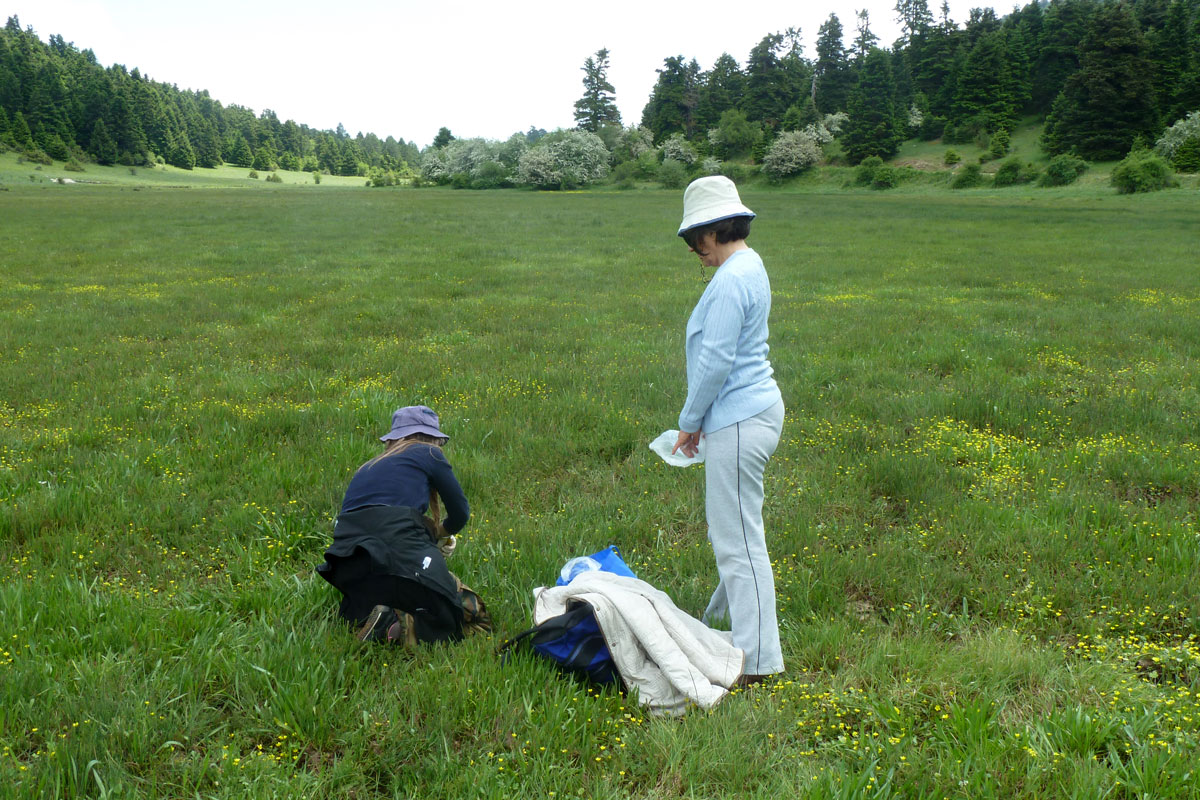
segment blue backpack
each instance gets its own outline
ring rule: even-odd
[[[598,684],[611,684],[619,681],[619,674],[595,617],[592,607],[584,601],[578,600],[572,602],[565,613],[549,618],[538,625],[515,635],[501,646],[500,651],[505,653],[523,641],[527,641],[535,652],[557,664],[560,669]]]

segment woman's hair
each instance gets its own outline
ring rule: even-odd
[[[698,249],[698,245],[705,237],[710,232],[715,234],[717,243],[722,244],[745,239],[749,236],[752,217],[743,215],[724,219],[689,229],[682,233],[682,237],[689,247],[701,255],[706,255]]]
[[[445,444],[447,440],[421,433],[414,433],[400,439],[390,440],[381,454],[367,462],[366,466],[371,466],[384,458],[398,454],[417,444],[423,444],[440,448]]]

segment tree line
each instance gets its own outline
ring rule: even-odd
[[[848,117],[839,137],[852,164],[872,155],[889,158],[909,135],[964,144],[983,136],[1007,138],[1022,117],[1037,116],[1046,119],[1043,147],[1051,153],[1072,153],[1095,161],[1123,157],[1138,140],[1153,141],[1171,124],[1200,108],[1200,0],[1058,0],[1031,2],[1000,18],[991,8],[974,8],[962,26],[951,19],[945,2],[936,18],[925,0],[898,0],[895,8],[903,33],[891,48],[880,47],[866,11],[856,13],[851,41],[836,13],[817,32],[814,58],[806,57],[798,30],[767,34],[750,52],[744,67],[726,52],[706,71],[683,55],[666,57],[641,120],[657,142],[677,133],[698,144],[748,144],[763,152],[780,132],[801,129],[827,114],[844,111]]]
[[[34,159],[87,160],[106,165],[150,166],[161,162],[182,168],[211,167],[226,163],[255,169],[321,171],[336,175],[365,175],[372,170],[405,170],[419,159],[419,147],[402,139],[360,133],[352,138],[340,124],[335,131],[317,130],[289,119],[281,122],[269,108],[257,115],[250,109],[236,105],[224,106],[205,91],[189,91],[142,75],[138,69],[127,70],[123,65],[101,66],[90,49],[81,50],[54,34],[44,44],[31,27],[23,30],[14,15],[0,31],[0,146],[18,149]]]
[[[1120,158],[1138,144],[1170,139],[1172,152],[1195,161],[1194,130],[1200,105],[1200,0],[1037,0],[1000,17],[991,8],[975,8],[961,25],[950,18],[946,2],[936,17],[925,0],[896,0],[902,35],[891,47],[881,47],[866,11],[856,12],[850,32],[833,13],[817,31],[814,54],[808,57],[798,28],[767,34],[751,50],[744,65],[726,52],[708,70],[682,55],[666,57],[639,124],[623,126],[607,74],[610,53],[602,48],[582,66],[584,93],[575,106],[576,130],[516,133],[508,141],[458,140],[444,127],[425,151],[403,140],[313,128],[238,106],[223,106],[205,91],[184,91],[118,65],[102,68],[91,53],[52,35],[46,44],[12,17],[0,32],[0,147],[16,147],[32,157],[146,165],[162,162],[189,169],[226,163],[258,169],[287,169],[370,176],[374,185],[389,185],[401,177],[482,188],[517,184],[551,188],[582,185],[613,173],[617,181],[665,175],[673,183],[693,172],[722,170],[721,160],[750,159],[778,178],[815,163],[835,137],[849,163],[893,156],[905,138],[941,139],[948,144],[982,142],[999,158],[1007,151],[1009,136],[1022,117],[1045,120],[1042,145],[1048,152],[1105,161]]]
[[[1041,147],[1055,157],[1042,176],[1025,164],[1005,163],[996,181],[1061,185],[1075,180],[1090,160],[1115,160],[1156,143],[1159,155],[1186,172],[1200,168],[1200,0],[1053,0],[1027,3],[1001,18],[990,8],[974,8],[963,25],[951,20],[946,2],[936,18],[926,0],[898,0],[895,7],[903,33],[891,47],[881,47],[866,10],[857,12],[850,33],[833,13],[817,32],[814,57],[807,57],[799,29],[766,34],[751,50],[744,65],[726,52],[707,70],[681,54],[665,58],[639,124],[623,125],[607,75],[610,54],[603,48],[583,62],[583,96],[575,104],[576,130],[517,134],[505,142],[454,139],[446,129],[422,156],[420,178],[473,189],[519,184],[551,189],[578,186],[608,175],[618,186],[649,179],[674,187],[699,174],[748,175],[747,160],[774,181],[797,174],[827,158],[827,147],[836,141],[848,163],[866,166],[857,179],[878,187],[895,185],[896,171],[878,167],[909,137],[981,146],[989,160],[1009,153],[1012,132],[1024,118],[1044,121]],[[978,164],[966,165],[954,185],[965,187],[982,180]],[[1145,165],[1165,184],[1166,162]]]

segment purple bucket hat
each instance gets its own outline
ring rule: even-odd
[[[437,414],[429,407],[422,405],[399,408],[393,413],[391,430],[385,435],[380,437],[380,441],[387,442],[404,438],[413,434],[420,433],[443,439],[449,439],[448,435],[439,430],[439,419]]]

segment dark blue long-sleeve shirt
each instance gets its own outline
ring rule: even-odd
[[[448,533],[455,534],[465,526],[470,514],[468,502],[448,460],[440,448],[424,444],[415,444],[400,452],[363,465],[354,475],[347,489],[341,511],[347,512],[374,505],[400,506],[412,508],[427,514],[431,489],[436,490],[445,508],[443,526]]]

